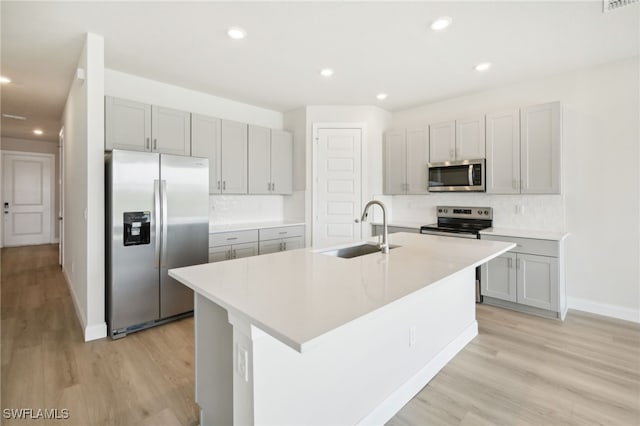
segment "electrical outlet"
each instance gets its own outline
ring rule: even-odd
[[[416,343],[416,326],[411,326],[409,332],[410,330],[410,334],[409,345],[410,347],[415,345]]]
[[[248,350],[239,345],[238,344],[237,349],[237,370],[240,376],[244,378],[245,382],[248,382]]]

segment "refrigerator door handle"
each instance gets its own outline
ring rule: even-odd
[[[161,189],[162,211],[162,237],[161,242],[162,242],[161,265],[162,267],[166,267],[167,259],[167,231],[168,227],[167,198],[167,185],[166,180],[161,180]]]
[[[160,180],[154,180],[154,211],[155,233],[154,261],[154,267],[159,269],[160,257],[161,223],[160,196]]]

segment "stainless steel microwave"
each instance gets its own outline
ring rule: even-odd
[[[475,160],[449,161],[445,162],[428,163],[428,190],[431,192],[485,192],[485,159],[477,159]]]

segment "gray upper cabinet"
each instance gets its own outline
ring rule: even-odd
[[[247,180],[247,124],[243,123],[226,120],[221,120],[221,155],[223,159],[221,166],[221,193],[246,194],[248,189]]]
[[[105,150],[122,149],[136,151],[151,151],[151,106],[147,104],[106,96],[105,99]]]
[[[486,119],[486,145],[487,149],[486,160],[486,171],[487,193],[500,194],[555,194],[561,192],[561,109],[558,101],[524,108],[487,114]]]
[[[162,153],[189,156],[191,155],[191,113],[157,106],[152,106],[152,151]]]
[[[548,194],[561,193],[561,109],[559,101],[523,108],[521,110],[521,192],[532,194]]]
[[[252,194],[290,194],[292,190],[292,134],[286,131],[276,130],[251,125],[248,129],[248,192]]]
[[[291,194],[293,190],[293,137],[292,133],[286,131],[271,129],[271,171],[272,193],[283,194]]]
[[[436,162],[474,159],[485,158],[485,127],[484,116],[477,116],[469,118],[438,123],[430,125],[430,162]]]
[[[196,114],[192,114],[191,131],[191,148],[192,156],[197,157],[209,158],[209,175],[210,179],[209,190],[210,194],[216,194],[220,193],[222,189],[221,174],[221,120],[217,118],[200,115]]]
[[[429,160],[429,139],[426,127],[417,127],[404,130],[392,130],[385,133],[384,144],[384,193],[388,195],[399,194],[428,194],[427,179],[427,164]]]
[[[519,109],[486,114],[486,193],[503,194],[515,194],[520,193],[520,128]]]
[[[190,113],[107,96],[105,100],[105,150],[119,149],[154,152],[191,156],[191,136]]]
[[[455,121],[449,121],[441,123],[431,124],[429,130],[430,158],[430,162],[439,162],[455,160]]]

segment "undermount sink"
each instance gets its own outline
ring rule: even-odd
[[[376,244],[364,243],[358,245],[329,250],[321,252],[323,254],[336,257],[345,258],[352,258],[374,253],[377,252],[381,252],[380,247]],[[397,245],[390,245],[389,248],[392,249],[398,247]]]

